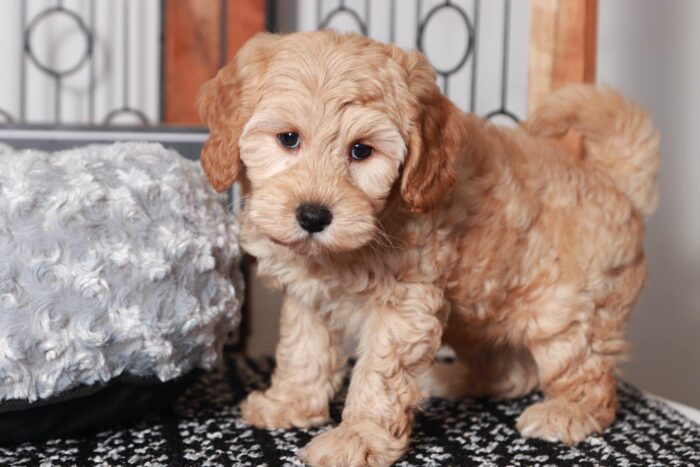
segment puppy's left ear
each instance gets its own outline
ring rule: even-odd
[[[407,78],[412,95],[416,98],[415,111],[401,183],[401,196],[413,212],[425,212],[436,206],[446,192],[452,188],[456,179],[455,165],[457,156],[463,142],[463,116],[460,110],[446,97],[441,92],[436,83],[436,75],[425,57],[417,51],[405,52],[403,63],[407,73]]]
[[[206,175],[214,189],[220,192],[227,190],[237,179],[240,171],[240,161],[238,144],[243,128],[251,116],[258,92],[257,87],[260,78],[263,74],[273,49],[272,44],[278,40],[278,36],[266,33],[259,33],[245,44],[237,54],[233,61],[221,69],[216,76],[203,86],[198,99],[198,108],[201,119],[209,126],[210,135],[203,149],[200,161]]]

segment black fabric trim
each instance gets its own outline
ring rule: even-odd
[[[7,399],[0,402],[0,414],[9,412],[20,411],[54,404],[69,401],[73,399],[89,396],[112,386],[119,385],[152,386],[164,383],[155,376],[141,376],[125,374],[117,377],[106,383],[97,383],[90,385],[82,385],[68,390],[44,399],[40,399],[33,401],[29,401],[25,399]]]
[[[4,411],[0,412],[0,445],[15,444],[25,442],[82,435],[124,422],[172,403],[182,391],[192,376],[188,375],[164,383],[156,378],[147,378],[127,376],[113,380],[108,383],[77,388],[48,399],[31,402],[12,400],[6,401],[3,405]]]

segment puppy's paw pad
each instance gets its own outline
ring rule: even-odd
[[[251,393],[241,405],[242,416],[245,422],[256,427],[266,429],[288,429],[293,427],[304,428],[325,423],[328,418],[328,409],[313,411],[309,409],[309,401],[284,401],[271,398],[261,391],[256,391]]]
[[[299,458],[307,464],[314,467],[354,467],[388,465],[390,462],[383,462],[373,453],[364,437],[357,431],[342,425],[318,435],[299,452]]]
[[[566,444],[575,444],[584,440],[593,433],[598,433],[602,431],[601,424],[581,405],[562,399],[550,399],[530,406],[521,414],[517,421],[517,428],[523,437],[536,438],[551,442],[562,442]]]

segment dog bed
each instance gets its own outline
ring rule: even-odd
[[[120,143],[107,146],[91,146],[59,152],[17,151],[0,144],[0,442],[67,434],[119,419],[165,399],[179,386],[182,378],[196,368],[211,369],[217,361],[226,336],[239,321],[241,279],[237,269],[240,257],[236,225],[227,214],[226,198],[210,189],[198,165],[157,144]]]
[[[268,386],[273,364],[271,359],[248,359],[226,351],[224,367],[197,377],[173,407],[140,421],[84,438],[55,440],[47,443],[27,443],[9,448],[0,448],[0,465],[111,466],[137,465],[164,466],[302,466],[295,454],[316,434],[332,425],[309,429],[265,431],[249,427],[242,422],[237,405],[250,390]],[[397,462],[397,466],[563,466],[640,465],[675,466],[700,465],[700,427],[665,404],[647,397],[629,384],[620,383],[618,387],[619,409],[615,423],[601,435],[593,436],[575,447],[522,438],[515,429],[515,420],[526,406],[542,398],[537,394],[509,401],[463,399],[459,400],[429,399],[416,415],[413,437],[408,453]],[[344,389],[333,402],[331,412],[334,424],[340,421]]]

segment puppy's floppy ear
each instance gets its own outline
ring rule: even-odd
[[[407,72],[407,77],[411,93],[415,99],[415,111],[400,188],[402,198],[413,212],[425,212],[436,206],[444,194],[454,185],[456,177],[455,162],[462,143],[463,133],[462,114],[450,100],[442,94],[436,83],[436,75],[425,57],[417,51],[405,52],[403,64]]]
[[[240,170],[240,163],[238,143],[244,126],[251,116],[257,95],[257,82],[264,72],[268,61],[273,51],[272,44],[278,40],[278,36],[266,33],[260,33],[248,41],[237,54],[233,61],[221,69],[216,76],[203,86],[198,99],[198,109],[201,119],[209,127],[210,135],[204,146],[201,157],[201,164],[212,186],[219,192],[225,191],[237,180]]]

